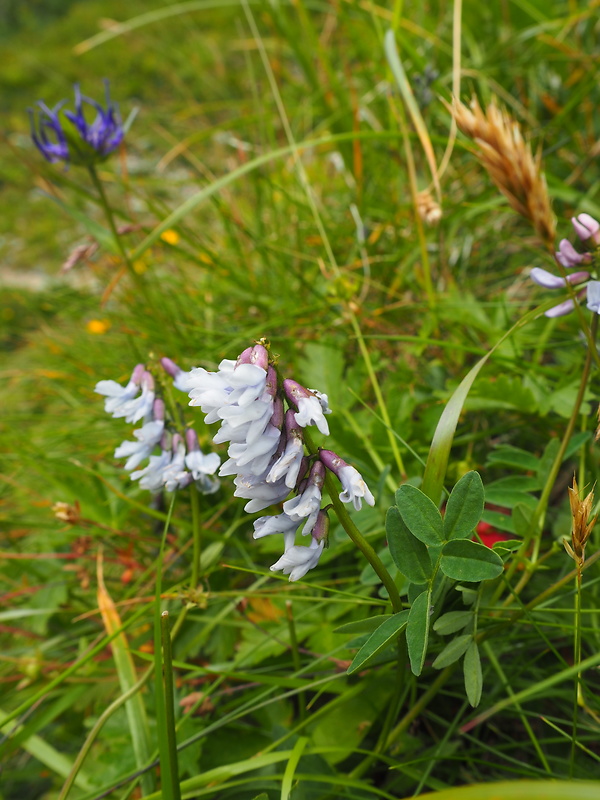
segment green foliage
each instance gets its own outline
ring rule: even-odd
[[[557,221],[557,237],[576,242],[568,218],[581,212],[599,215],[597,21],[585,3],[462,4],[460,27],[453,4],[389,5],[357,2],[241,4],[236,0],[17,2],[0,3],[4,121],[0,165],[0,307],[2,480],[0,484],[0,719],[1,800],[51,800],[175,796],[251,800],[433,796],[597,797],[598,528],[591,532],[579,588],[562,541],[573,528],[566,489],[575,473],[584,494],[600,479],[594,434],[600,385],[594,359],[584,382],[591,314],[546,319],[542,311],[565,296],[536,287],[527,276],[533,266],[558,272],[555,262],[473,159],[473,145],[460,133],[442,170],[451,120],[439,97],[500,97],[542,161]],[[218,494],[202,498],[197,521],[188,490],[177,493],[161,556],[158,552],[170,498],[143,492],[112,455],[133,427],[104,413],[93,385],[103,378],[125,382],[135,362],[147,363],[166,392],[158,359],[211,369],[264,335],[296,379],[329,395],[331,447],[360,471],[377,500],[351,517],[392,582],[386,586],[332,514],[329,548],[303,581],[289,584],[267,570],[282,554],[281,536],[252,540],[252,520],[226,480]],[[135,255],[135,275],[123,272],[121,256],[85,170],[46,164],[30,142],[26,109],[40,99],[53,106],[79,82],[87,95],[100,97],[105,76],[124,118],[136,113],[123,148],[102,166],[100,177],[128,253]],[[166,609],[172,618],[172,704],[165,706],[158,640],[153,624]],[[106,590],[125,629],[109,639],[98,612],[96,561],[103,548]],[[215,434],[182,394],[170,398],[182,424],[196,427],[205,450]],[[437,228],[424,221],[414,197],[441,184],[441,217]],[[56,502],[80,504],[72,521],[54,516]],[[193,527],[202,531],[200,572],[194,576]],[[60,271],[77,247],[89,247],[76,264]]]

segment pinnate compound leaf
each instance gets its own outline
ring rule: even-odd
[[[473,611],[452,611],[444,614],[435,621],[433,627],[436,632],[443,635],[451,634],[463,629],[473,618]]]
[[[441,515],[437,507],[432,500],[415,487],[409,484],[405,484],[397,490],[395,495],[396,505],[404,522],[415,537],[427,545],[440,545],[444,539],[443,532],[443,523]]]
[[[482,674],[480,657],[477,642],[473,641],[466,651],[464,662],[464,678],[466,694],[471,706],[477,707],[481,699],[482,689]]]
[[[456,637],[449,642],[439,654],[434,661],[432,666],[437,669],[441,669],[454,663],[464,654],[473,640],[472,634],[465,634]]]
[[[410,581],[417,584],[423,584],[428,582],[433,572],[431,560],[425,545],[413,536],[402,519],[399,511],[396,507],[392,507],[387,511],[386,522],[386,531],[390,552],[399,571]]]
[[[447,502],[444,519],[444,540],[468,539],[480,520],[484,509],[485,494],[481,478],[476,471],[469,471],[455,485]]]
[[[471,582],[478,582],[493,579],[499,576],[503,570],[503,562],[497,553],[481,544],[465,539],[459,539],[448,542],[443,548],[440,563],[440,567],[443,573],[448,577],[455,580]]]
[[[420,675],[423,667],[427,649],[429,633],[431,602],[431,595],[430,591],[425,591],[414,600],[409,613],[406,634],[409,658],[413,674]]]
[[[409,610],[404,610],[393,615],[385,620],[373,633],[357,653],[347,670],[347,674],[351,674],[360,669],[366,668],[382,651],[392,645],[399,634],[407,625],[409,614]]]

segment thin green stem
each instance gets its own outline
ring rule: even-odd
[[[581,582],[582,578],[578,563],[577,565],[576,588],[574,602],[574,664],[578,666],[581,662],[582,649],[581,626]],[[574,687],[573,714],[569,777],[572,779],[574,775],[575,763],[577,748],[578,708],[581,689],[581,672],[578,671],[575,676]]]
[[[457,665],[453,664],[441,671],[429,688],[417,701],[388,735],[386,743],[387,750],[408,727],[415,718],[419,715],[452,675]]]
[[[568,446],[574,431],[584,398],[590,374],[593,357],[592,349],[588,348],[577,395],[574,404],[572,412],[560,445],[532,518],[530,525],[532,536],[524,542],[517,555],[513,560],[506,576],[507,582],[512,577],[532,538],[534,538],[534,547],[530,562],[534,565],[539,556],[543,523],[551,493]],[[515,595],[519,595],[531,578],[532,570],[530,566],[523,574],[513,593],[505,600],[506,607],[511,604]],[[594,349],[598,330],[599,316],[594,315],[591,325],[591,336]],[[492,601],[493,606],[498,599],[499,594]]]
[[[168,611],[163,611],[161,617],[161,631],[162,637],[164,693],[166,726],[166,731],[168,746],[168,756],[170,764],[171,794],[174,800],[182,800],[180,791],[177,749],[174,709],[173,671],[172,662],[171,639],[169,627],[169,616]]]
[[[116,245],[127,269],[137,284],[143,288],[144,293],[146,293],[146,289],[141,277],[136,271],[132,261],[127,252],[117,228],[113,211],[110,205],[102,182],[99,177],[95,165],[89,165],[88,170],[93,184],[97,192],[103,210],[114,239]]]
[[[387,590],[394,613],[401,611],[403,606],[398,590],[389,572],[370,543],[365,539],[353,521],[344,505],[340,500],[331,475],[326,472],[325,485],[338,519],[348,536],[365,557]]]
[[[193,483],[190,488],[190,497],[192,516],[193,546],[191,582],[191,587],[194,591],[197,587],[201,571],[201,554],[202,550],[200,512],[200,504],[198,491]]]
[[[330,473],[326,469],[324,484],[339,521],[349,537],[355,545],[363,554],[378,576],[387,590],[394,613],[403,610],[403,605],[398,590],[390,574],[372,546],[363,536],[351,518],[346,508],[339,498],[339,494]],[[318,451],[309,432],[305,427],[303,433],[306,445],[311,454],[317,454]]]
[[[383,752],[387,746],[391,728],[402,706],[406,691],[407,663],[407,644],[404,632],[398,639],[398,655],[396,669],[396,680],[393,695],[389,703],[383,726],[373,752],[353,769],[349,777],[355,779],[362,777]]]
[[[351,314],[350,318],[369,377],[386,429],[391,449],[395,459],[402,480],[406,480],[406,472],[396,439],[383,395],[361,330],[355,315]]]
[[[295,672],[298,673],[301,668],[301,663],[297,636],[292,603],[291,601],[286,601],[286,613],[288,624],[288,628],[290,639],[291,654]],[[306,697],[304,692],[298,693],[298,709],[301,723],[306,719]]]

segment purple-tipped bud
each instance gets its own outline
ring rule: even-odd
[[[267,349],[262,345],[256,345],[252,350],[252,355],[250,363],[257,365],[263,369],[267,370],[268,366],[269,356]]]
[[[289,402],[298,408],[295,418],[297,423],[302,427],[309,425],[316,425],[320,432],[324,435],[329,435],[329,428],[324,416],[324,407],[318,396],[313,392],[307,389],[292,379],[285,379],[283,383],[283,387]]]
[[[163,434],[160,441],[160,446],[163,451],[170,451],[171,449],[173,436],[168,430],[164,430]]]
[[[600,243],[600,223],[588,214],[583,213],[571,219],[575,231],[582,241],[593,240],[594,244],[599,245]]]
[[[164,401],[160,398],[155,398],[152,409],[152,419],[160,421],[164,420],[165,416],[165,406]]]
[[[312,465],[308,479],[308,485],[313,485],[317,487],[322,488],[324,483],[325,473],[325,469],[323,464],[318,459]]]
[[[556,259],[560,264],[566,268],[574,268],[583,263],[589,263],[592,261],[592,257],[590,253],[582,254],[578,253],[570,242],[566,239],[561,239],[559,246],[559,250],[555,253]]]
[[[284,391],[289,402],[298,407],[299,399],[307,399],[313,396],[307,389],[292,379],[284,379],[283,384]]]
[[[246,364],[251,363],[253,347],[248,347],[239,355],[236,363],[236,367],[242,364]]]
[[[321,449],[319,452],[319,457],[323,464],[331,471],[339,477],[339,473],[342,468],[349,465],[339,456],[334,451]]]
[[[348,464],[335,453],[329,450],[320,450],[319,456],[324,465],[333,472],[337,476],[341,483],[344,491],[339,496],[341,501],[345,503],[352,502],[356,510],[361,510],[363,498],[367,504],[373,506],[375,502],[374,498],[366,483],[360,474],[355,468]]]
[[[273,412],[270,420],[270,424],[275,427],[279,428],[281,430],[283,425],[284,419],[284,414],[283,403],[280,397],[276,397],[273,403]]]
[[[180,367],[173,361],[167,357],[163,357],[160,361],[163,367],[169,376],[175,379],[182,371]]]
[[[277,393],[277,375],[275,369],[270,365],[267,370],[267,375],[265,383],[265,390],[270,396],[274,398]]]
[[[175,432],[172,436],[171,447],[172,451],[175,452],[179,446],[179,445],[183,443],[183,439],[180,434],[176,433]]]
[[[319,543],[323,541],[327,543],[329,531],[330,523],[329,517],[327,511],[321,509],[318,514],[316,523],[312,531],[312,538]]]
[[[149,390],[153,390],[155,385],[153,376],[148,371],[144,370],[141,380],[141,384]]]
[[[305,479],[310,463],[308,456],[304,456],[301,461],[301,465],[298,474],[297,483],[295,488],[297,492],[300,492],[300,487],[305,481]]]
[[[188,428],[185,433],[185,437],[187,449],[188,452],[194,452],[200,450],[199,442],[196,431],[192,428]]]
[[[269,358],[267,349],[262,345],[254,345],[256,346],[246,348],[240,355],[237,360],[236,366],[243,364],[253,364],[267,371]]]
[[[130,379],[132,383],[139,386],[142,382],[142,380],[146,371],[144,364],[137,364],[133,371]]]

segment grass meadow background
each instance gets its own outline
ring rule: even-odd
[[[555,268],[527,221],[517,216],[473,156],[473,144],[459,134],[440,177],[441,219],[433,226],[420,217],[415,194],[433,189],[430,161],[383,47],[390,29],[436,165],[443,163],[451,129],[451,91],[504,105],[541,156],[560,237],[571,237],[570,216],[582,212],[600,216],[600,27],[597,3],[522,0],[473,3],[344,0],[288,2],[92,0],[64,2],[0,2],[2,140],[0,144],[0,451],[0,666],[1,800],[75,800],[176,797],[165,785],[165,769],[137,772],[154,759],[165,726],[153,678],[157,573],[162,570],[162,605],[174,621],[173,670],[181,797],[311,800],[401,798],[454,789],[502,781],[545,781],[503,790],[502,797],[591,797],[600,784],[598,668],[583,673],[573,742],[574,681],[555,677],[573,666],[573,582],[564,582],[549,601],[528,612],[524,605],[573,570],[560,541],[571,532],[567,490],[575,470],[589,492],[599,477],[593,440],[599,394],[595,371],[587,387],[573,443],[553,485],[543,536],[544,561],[519,599],[523,616],[482,648],[484,692],[477,711],[467,703],[460,671],[444,676],[430,666],[444,639],[433,635],[427,668],[396,694],[393,661],[347,676],[345,670],[364,639],[335,629],[386,612],[387,600],[373,572],[334,521],[330,545],[317,568],[296,584],[267,569],[280,556],[280,542],[252,541],[252,522],[224,479],[218,494],[201,498],[202,572],[199,586],[190,585],[192,511],[187,490],[177,493],[164,551],[159,548],[171,496],[155,501],[130,480],[112,453],[132,427],[107,416],[93,386],[102,379],[126,380],[135,364],[169,356],[186,369],[235,357],[256,339],[268,337],[287,374],[330,395],[331,446],[360,469],[378,501],[353,517],[403,587],[385,547],[385,515],[401,482],[419,483],[440,413],[465,374],[525,313],[549,297],[527,277],[531,267]],[[506,339],[479,374],[460,417],[446,480],[449,488],[469,469],[479,470],[488,491],[484,521],[515,538],[507,507],[535,505],[543,477],[575,404],[586,351],[576,316],[550,320],[540,315]],[[123,147],[98,169],[135,267],[136,280],[125,274],[86,170],[45,163],[30,141],[27,111],[40,98],[52,107],[80,84],[85,94],[101,99],[105,77],[125,119],[133,116]],[[600,601],[597,564],[583,574],[581,627],[583,659],[598,653]],[[98,240],[100,247],[66,272],[61,268],[75,248]],[[185,403],[182,408],[208,448],[213,433]],[[54,517],[54,503],[80,504],[73,524]],[[597,528],[588,543],[590,556],[599,549]],[[459,591],[445,610],[462,609]]]

